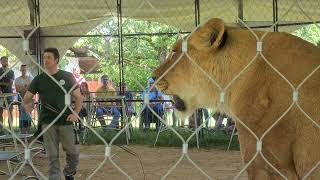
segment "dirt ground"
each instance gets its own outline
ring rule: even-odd
[[[112,151],[113,157],[113,161],[120,167],[133,179],[144,180],[152,180],[159,179],[166,174],[171,167],[178,161],[181,156],[181,148],[165,147],[154,147],[138,145],[131,145],[126,148],[134,154],[132,154],[117,146],[113,146]],[[204,171],[213,179],[222,180],[226,180],[233,179],[242,168],[243,166],[241,162],[239,151],[233,151],[227,152],[223,150],[218,150],[212,149],[208,150],[202,149],[189,149],[188,153],[190,158]],[[101,145],[87,146],[82,145],[80,149],[80,162],[79,169],[76,175],[77,180],[87,179],[104,159],[105,147]],[[185,158],[184,158],[166,179],[173,180],[177,180],[181,179],[186,180],[195,180],[208,179],[197,169]],[[91,179],[102,180],[108,179],[115,180],[129,179],[115,168],[108,159],[101,168]],[[33,160],[34,164],[39,170],[45,174],[47,174],[47,162],[44,154],[39,154]],[[4,161],[0,161],[0,168],[1,170],[5,169],[6,165]],[[65,155],[61,152],[61,166],[64,167],[64,161]],[[1,175],[0,179],[8,179],[8,176]],[[247,179],[245,174],[239,179],[243,180]]]

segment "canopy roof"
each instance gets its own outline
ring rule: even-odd
[[[249,26],[257,28],[266,28],[273,24],[278,19],[279,31],[292,31],[298,28],[302,24],[313,22],[320,21],[320,4],[319,0],[278,0],[276,5],[272,0],[229,0],[225,1],[217,0],[123,0],[117,7],[117,0],[21,0],[5,0],[1,5],[0,18],[0,43],[12,52],[20,59],[24,59],[25,53],[22,49],[22,37],[25,30],[31,30],[38,26],[40,30],[41,40],[41,47],[56,46],[63,53],[79,39],[78,35],[85,35],[92,29],[107,19],[120,16],[118,6],[121,7],[121,17],[159,22],[176,27],[182,31],[192,31],[196,26],[196,18],[200,22],[204,22],[208,19],[215,17],[222,18],[228,25],[241,25],[240,20],[245,22]]]

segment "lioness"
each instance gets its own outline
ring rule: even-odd
[[[175,95],[178,110],[188,115],[196,109],[216,106],[230,115],[237,120],[241,120],[258,138],[262,138],[262,154],[271,164],[290,180],[300,179],[304,177],[319,163],[320,157],[320,68],[311,77],[307,78],[320,64],[320,49],[308,42],[287,33],[271,32],[262,39],[262,55],[257,55],[257,39],[248,29],[225,26],[223,20],[214,18],[210,20],[191,34],[187,41],[187,54],[214,80],[223,88],[228,87],[225,92],[224,103],[220,103],[220,89],[197,66],[192,63],[187,55],[183,55],[180,60],[163,78],[159,78],[182,54],[182,40],[178,40],[173,46],[171,55],[159,68],[155,70],[154,75],[159,81],[157,85],[160,90],[167,94]],[[257,140],[250,131],[237,121],[236,127],[238,131],[242,158],[246,164],[252,159],[257,151]],[[261,180],[270,179],[284,179],[269,166],[259,153],[258,155],[247,169],[249,179]],[[306,179],[320,179],[320,167],[317,167]],[[227,85],[251,62],[252,62],[244,72],[229,86]],[[276,125],[264,136],[262,135],[280,118]],[[261,38],[265,32],[254,31],[257,37]],[[293,95],[293,88],[297,88],[302,83],[297,94]],[[292,100],[297,98],[297,104]],[[315,121],[314,124],[307,116]],[[300,106],[306,114],[301,111]],[[275,69],[271,68],[271,64]]]

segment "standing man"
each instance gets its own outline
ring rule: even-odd
[[[59,84],[55,83],[46,73],[42,73],[35,77],[31,83],[24,97],[24,107],[27,112],[31,112],[31,105],[33,96],[38,92],[42,107],[40,113],[39,122],[43,130],[55,119],[65,106],[65,94],[62,89],[61,85],[68,93],[75,84],[76,87],[70,94],[75,102],[75,106],[74,110],[76,114],[72,113],[68,107],[63,114],[43,135],[44,145],[46,150],[49,163],[49,180],[60,180],[59,146],[60,142],[66,154],[66,165],[63,171],[66,180],[73,180],[76,172],[79,161],[79,148],[76,144],[74,131],[73,128],[73,122],[78,121],[77,114],[81,111],[83,97],[82,96],[79,88],[75,79],[71,73],[58,69],[58,65],[60,57],[58,50],[55,48],[46,48],[43,55],[44,66],[50,76],[54,78]]]
[[[2,78],[0,80],[0,93],[13,93],[13,91],[12,87],[15,76],[14,77],[14,72],[10,69],[8,67],[8,57],[6,56],[2,56],[0,60],[1,60],[1,64],[2,66],[0,69],[0,78],[2,75]],[[3,123],[3,108],[6,107],[6,106],[4,102],[5,101],[1,101],[0,106],[0,122]],[[12,111],[13,107],[11,105],[9,108],[9,113],[8,113],[10,118],[8,119],[12,121]],[[12,96],[7,96],[7,101],[8,105],[13,101],[14,97]],[[1,125],[1,131],[0,133],[2,134],[4,133]],[[3,98],[1,99],[3,100]],[[11,128],[10,126],[9,128]]]
[[[19,102],[22,102],[22,98],[23,98],[32,80],[32,77],[29,75],[27,75],[27,65],[23,64],[20,66],[21,76],[15,79],[15,86],[16,90],[19,94],[18,98]],[[25,112],[25,111],[22,105],[19,105],[19,125],[20,131],[23,135],[24,134],[28,133],[29,129],[29,128],[31,125],[31,121],[32,121],[31,117],[31,113]],[[31,106],[33,107],[33,102]]]

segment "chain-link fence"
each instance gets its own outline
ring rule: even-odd
[[[6,0],[2,4],[0,31],[1,56],[9,56],[9,66],[2,62],[1,89],[2,109],[9,113],[1,123],[4,135],[0,139],[14,142],[14,147],[0,152],[2,162],[7,162],[8,171],[4,172],[9,179],[26,178],[50,179],[46,167],[47,163],[44,151],[39,140],[68,110],[76,115],[84,128],[83,137],[93,137],[103,145],[85,147],[88,154],[80,154],[80,169],[75,179],[160,179],[320,179],[319,127],[320,111],[319,83],[320,51],[316,44],[320,42],[319,13],[320,2],[316,0],[308,1],[285,0],[255,1],[231,0],[227,1],[207,0],[181,1],[130,0],[53,1],[26,0],[22,1]],[[232,128],[232,138],[237,130],[239,138],[242,162],[239,154],[225,153],[236,161],[237,167],[229,167],[214,154],[204,153],[204,159],[199,160],[199,150],[189,149],[190,141],[199,135],[211,118],[207,118],[201,123],[196,122],[193,132],[186,138],[175,126],[174,118],[168,118],[155,107],[158,102],[174,103],[176,113],[183,117],[190,115],[198,108],[213,108],[225,113],[236,121],[236,128]],[[43,73],[65,94],[65,107],[52,107],[57,116],[34,138],[21,133],[14,127],[21,123],[21,114],[12,116],[20,110],[10,111],[10,107],[23,103],[21,99],[13,99],[17,94],[10,86],[19,88],[11,83],[16,77],[9,75],[20,70],[22,64],[26,65],[33,76]],[[148,149],[157,153],[151,156],[158,156],[159,161],[140,161],[151,152],[142,151],[135,147],[134,151],[128,146],[115,146],[115,141],[124,137],[126,144],[130,144],[134,128],[139,126],[148,130],[150,123],[142,122],[147,110],[157,123],[155,127],[159,133],[170,133],[180,141],[182,149],[172,148],[163,152],[158,149]],[[76,77],[77,82],[71,89],[65,89],[59,80],[50,74],[43,66],[43,50],[48,47],[57,47],[62,55],[60,66],[67,67],[72,62],[80,66],[81,76]],[[73,92],[86,79],[93,91],[84,102],[90,109],[86,118],[75,112],[72,98]],[[99,95],[96,89],[102,75],[107,75],[115,81],[115,93]],[[111,107],[102,109],[109,113],[105,117],[113,123],[118,112],[117,126],[106,125],[98,114],[101,104]],[[128,100],[124,83],[138,91],[139,98]],[[36,112],[48,107],[36,97]],[[155,86],[169,96],[157,99],[158,95],[154,91]],[[128,114],[128,103],[134,103],[136,115]],[[144,171],[145,166],[153,166],[155,171],[147,175]],[[160,160],[171,153],[176,155],[166,162]],[[105,130],[114,132],[112,139],[104,136]],[[291,33],[313,42],[310,43],[287,33]],[[34,126],[38,125],[38,115],[32,115],[36,122]],[[217,162],[220,168],[211,168]],[[72,71],[79,71],[72,67],[68,68]],[[128,154],[133,155],[136,159],[130,158]],[[80,72],[74,72],[75,77]],[[167,49],[173,44],[172,49]]]

